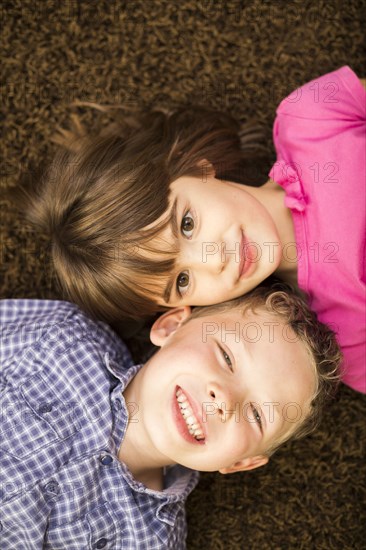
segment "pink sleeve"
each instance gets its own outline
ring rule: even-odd
[[[366,91],[359,79],[349,66],[344,67],[317,78],[297,89],[284,99],[280,104],[277,110],[278,114],[301,118],[317,120],[364,120],[366,115]]]

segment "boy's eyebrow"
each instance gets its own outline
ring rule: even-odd
[[[177,198],[175,198],[170,213],[169,225],[171,229],[172,234],[175,241],[178,239],[178,235],[177,212]],[[163,298],[166,303],[169,303],[171,297],[171,293],[174,281],[174,277],[170,277],[163,293]]]

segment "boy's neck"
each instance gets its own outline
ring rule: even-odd
[[[129,469],[135,480],[140,482],[150,489],[162,491],[164,487],[164,467],[168,465],[164,463],[157,458],[149,447],[149,440],[144,431],[142,417],[139,418],[140,409],[138,406],[138,396],[135,391],[135,386],[139,373],[137,373],[136,377],[131,381],[123,393],[126,404],[133,403],[137,414],[130,416],[124,438],[119,448],[118,457],[119,461],[124,463]]]
[[[125,455],[124,450],[120,448],[118,455],[119,461],[124,463],[129,469],[132,474],[134,479],[139,482],[145,485],[147,488],[158,491],[162,491],[164,488],[164,468],[153,468],[149,470],[144,468],[140,470],[136,469],[133,461],[127,459]]]
[[[153,467],[149,468],[142,465],[141,456],[137,454],[137,450],[130,446],[125,438],[120,447],[118,454],[118,460],[126,465],[136,481],[143,483],[147,488],[159,491],[162,491],[164,487],[164,467]]]

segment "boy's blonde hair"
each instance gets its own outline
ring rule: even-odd
[[[104,127],[100,125],[94,133],[87,133],[75,115],[70,130],[60,130],[54,141],[63,146],[37,183],[24,176],[22,185],[14,191],[16,202],[31,221],[49,235],[51,242],[51,256],[65,298],[77,303],[92,316],[112,324],[124,318],[144,318],[166,309],[157,305],[158,298],[162,295],[165,282],[174,266],[176,251],[151,247],[151,241],[169,224],[169,185],[181,176],[205,177],[205,167],[199,164],[204,158],[215,167],[216,177],[254,184],[264,183],[267,177],[256,172],[253,167],[265,156],[259,144],[259,130],[252,124],[241,126],[231,116],[199,107],[187,107],[171,112],[161,110],[129,113],[116,109],[103,109],[114,114],[114,122]],[[147,231],[146,227],[162,217],[163,221]]]
[[[324,324],[318,320],[316,314],[311,311],[303,298],[296,294],[290,286],[272,277],[244,296],[225,302],[209,306],[196,307],[186,322],[198,317],[203,317],[217,313],[222,313],[240,309],[244,314],[246,310],[266,312],[278,317],[292,330],[295,335],[305,346],[309,355],[311,366],[314,370],[315,388],[310,404],[310,412],[295,429],[271,445],[266,451],[267,456],[271,455],[284,443],[290,439],[299,439],[313,432],[319,424],[324,406],[334,397],[340,381],[342,355],[334,333]]]

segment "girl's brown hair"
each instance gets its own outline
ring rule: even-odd
[[[96,131],[87,132],[76,115],[72,116],[72,124],[69,130],[60,129],[54,140],[62,147],[36,185],[22,185],[16,192],[17,201],[25,210],[31,222],[39,227],[50,236],[53,263],[65,297],[77,303],[91,315],[112,324],[124,318],[143,318],[165,309],[156,305],[165,281],[174,265],[176,251],[151,246],[151,242],[169,222],[169,185],[181,176],[204,177],[202,161],[207,161],[207,170],[211,163],[218,178],[259,186],[268,178],[253,167],[262,165],[267,153],[260,143],[260,128],[250,123],[242,126],[229,115],[201,107],[184,107],[170,112],[163,110],[127,112],[123,109],[95,106],[98,110],[113,113],[114,121],[103,127],[100,123]]]

